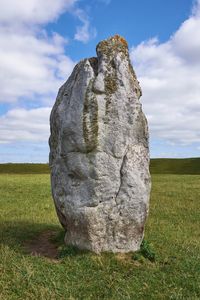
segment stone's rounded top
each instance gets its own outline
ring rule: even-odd
[[[116,35],[109,38],[98,43],[97,47],[96,48],[97,55],[100,54],[104,54],[107,56],[111,56],[113,52],[114,53],[118,52],[122,52],[126,55],[128,55],[128,45],[125,39],[119,35]]]
[[[113,43],[120,44],[120,43],[127,48],[128,48],[128,44],[126,40],[121,36],[117,34],[116,35],[107,39],[108,43],[110,40],[112,44]]]

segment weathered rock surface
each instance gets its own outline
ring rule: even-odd
[[[140,102],[141,90],[134,71],[131,65],[126,41],[118,35],[101,42],[97,45],[97,57],[82,60],[77,64],[68,80],[60,89],[54,106],[52,110],[50,121],[51,125],[50,148],[50,160],[52,192],[58,216],[62,225],[66,230],[65,242],[83,249],[88,249],[98,253],[102,251],[125,252],[138,250],[143,238],[144,226],[147,215],[150,189],[148,134],[147,121],[142,111]]]

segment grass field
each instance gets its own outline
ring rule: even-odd
[[[151,262],[141,254],[116,255],[107,253],[98,256],[88,252],[80,252],[72,248],[65,248],[62,242],[63,238],[63,231],[58,222],[50,192],[49,174],[5,174],[1,171],[0,178],[0,221],[1,237],[0,270],[1,274],[0,281],[0,299],[90,299],[94,300],[101,299],[142,299],[200,299],[200,232],[199,228],[200,194],[200,175],[168,175],[156,174],[152,176],[152,189],[150,211],[145,233],[145,239],[150,245],[150,250],[154,251],[156,255],[155,262]],[[58,249],[61,258],[55,259],[52,254],[45,258],[45,252],[42,246],[41,239],[46,248]],[[36,257],[30,253],[31,249],[35,250],[34,245],[38,246],[38,251],[41,255]]]

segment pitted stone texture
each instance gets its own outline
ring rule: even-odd
[[[88,249],[98,253],[102,251],[122,252],[135,251],[139,249],[143,237],[145,221],[148,213],[150,185],[148,137],[147,121],[142,111],[140,102],[141,90],[135,74],[131,65],[126,41],[118,35],[101,42],[97,46],[97,58],[85,59],[77,64],[68,80],[60,89],[50,117],[51,128],[50,145],[50,158],[52,193],[59,219],[66,231],[65,242],[83,249]]]

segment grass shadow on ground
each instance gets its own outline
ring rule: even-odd
[[[1,240],[0,244],[6,245],[10,248],[22,254],[45,257],[51,259],[60,259],[69,256],[75,256],[85,254],[89,251],[79,249],[73,246],[65,246],[64,241],[65,231],[60,226],[56,225],[51,225],[43,223],[34,223],[22,221],[15,222],[7,221],[0,224]]]
[[[39,256],[42,256],[50,258],[57,258],[59,249],[64,243],[64,230],[58,225],[51,225],[43,223],[34,223],[26,221],[5,221],[0,224],[1,240],[1,244],[6,245],[10,248],[17,251],[28,254]]]

